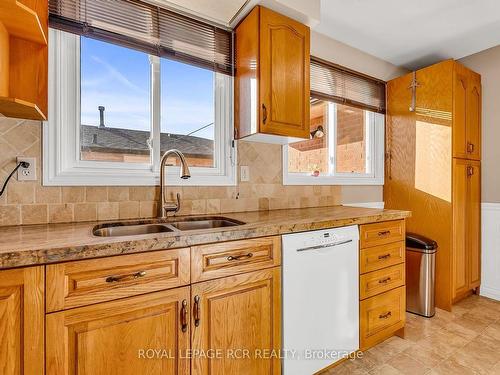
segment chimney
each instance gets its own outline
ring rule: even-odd
[[[99,106],[98,109],[100,113],[100,121],[99,128],[103,128],[105,127],[104,120],[104,115],[105,107],[103,106]]]

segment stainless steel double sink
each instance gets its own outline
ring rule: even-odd
[[[182,232],[205,229],[219,228],[237,226],[246,224],[240,221],[223,217],[215,217],[211,216],[208,217],[180,218],[176,220],[170,221],[159,219],[110,223],[100,224],[93,228],[93,235],[103,237],[114,237],[153,234],[171,232]]]

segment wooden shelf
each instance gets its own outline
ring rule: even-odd
[[[35,11],[16,0],[0,0],[0,21],[5,27],[9,35],[19,38],[35,42],[43,45],[47,45],[47,37],[45,33],[39,17]]]
[[[12,117],[28,119],[37,120],[46,120],[46,117],[37,105],[17,98],[0,97],[0,113],[8,117]]]

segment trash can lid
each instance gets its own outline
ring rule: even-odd
[[[424,236],[418,234],[412,233],[406,233],[406,246],[409,248],[420,250],[428,250],[426,251],[433,250],[437,250],[438,246],[436,242],[433,240]]]

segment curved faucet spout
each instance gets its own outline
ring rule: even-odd
[[[172,149],[165,152],[161,159],[160,166],[160,192],[159,217],[163,218],[167,217],[168,212],[179,212],[181,205],[180,198],[180,194],[177,194],[177,202],[172,202],[168,201],[166,192],[165,171],[167,160],[170,155],[175,155],[179,158],[180,162],[180,179],[187,179],[191,177],[190,170],[184,155],[178,149]]]

